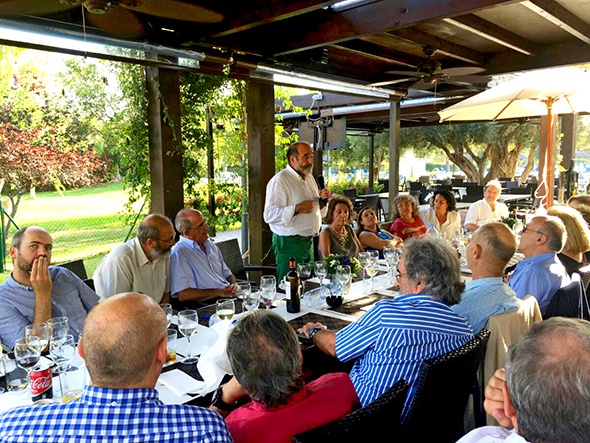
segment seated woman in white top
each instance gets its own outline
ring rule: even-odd
[[[431,202],[431,207],[426,209],[420,210],[419,214],[426,226],[433,225],[444,239],[450,240],[455,235],[461,233],[461,218],[456,209],[456,201],[452,192],[445,190],[435,192]]]

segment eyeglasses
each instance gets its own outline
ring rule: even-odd
[[[204,221],[195,227],[191,227],[190,229],[199,230],[205,227],[206,225],[207,227],[209,226],[206,220],[204,220]]]
[[[406,272],[401,273],[398,267],[396,270],[396,275],[395,273],[396,280],[398,280],[399,281],[403,276],[409,274]]]
[[[535,230],[525,227],[524,227],[521,232],[521,234],[523,234],[527,232],[532,232],[540,234],[547,236],[544,232]]]
[[[173,237],[170,239],[152,238],[154,240],[160,241],[165,243],[167,244],[174,245],[176,243],[174,237]]]
[[[406,201],[407,202],[402,202],[397,204],[397,208],[403,207],[407,207],[411,206],[411,203]]]

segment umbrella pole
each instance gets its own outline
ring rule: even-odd
[[[554,126],[552,110],[553,99],[551,97],[545,101],[547,106],[548,125],[547,130],[545,172],[546,195],[545,208],[548,209],[552,206],[554,198],[554,180],[555,158],[555,141],[553,135],[553,124]]]

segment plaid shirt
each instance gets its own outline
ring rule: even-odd
[[[153,389],[111,389],[86,386],[81,400],[61,404],[57,403],[15,408],[0,415],[0,442],[134,442],[233,442],[223,418],[214,411],[200,407],[183,405],[165,405],[159,400],[157,391]]]

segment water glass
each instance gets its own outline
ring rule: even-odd
[[[68,334],[62,336],[52,337],[49,344],[50,346],[50,355],[57,367],[59,373],[60,389],[63,403],[80,397],[78,392],[70,392],[67,380],[67,372],[70,365],[75,354],[76,345],[73,336]]]
[[[357,256],[363,271],[363,280],[365,280],[365,271],[366,267],[370,264],[371,260],[371,257],[368,252],[359,252]]]
[[[273,303],[275,299],[276,295],[276,278],[271,275],[265,275],[261,277],[260,284],[260,300],[263,305],[265,305],[266,309],[270,309],[270,307]]]
[[[192,354],[191,337],[197,332],[198,324],[198,315],[196,310],[183,310],[178,313],[178,328],[181,333],[187,338],[188,345],[188,349],[187,356],[180,363],[186,364],[190,364],[198,362],[198,357]]]
[[[173,309],[171,305],[167,303],[163,303],[159,305],[164,311],[166,315],[167,323],[167,328],[171,325],[173,317]]]
[[[49,331],[49,335],[50,339],[62,337],[68,334],[69,330],[69,326],[67,317],[57,317],[49,319],[47,323]]]
[[[342,288],[343,295],[347,295],[350,289],[351,279],[351,267],[348,265],[338,265],[336,269],[337,272],[336,275],[341,284]]]
[[[243,299],[245,294],[249,294],[251,291],[251,286],[250,282],[238,282],[235,287],[236,291],[236,295],[238,299]]]
[[[327,268],[326,263],[322,261],[318,261],[317,263],[316,261],[314,265],[315,269],[315,275],[318,277],[320,285],[323,283],[323,279],[327,276]]]
[[[251,291],[248,293],[244,293],[243,298],[243,304],[244,308],[248,311],[252,311],[257,309],[259,307],[260,301],[260,292],[256,290],[255,291]]]

